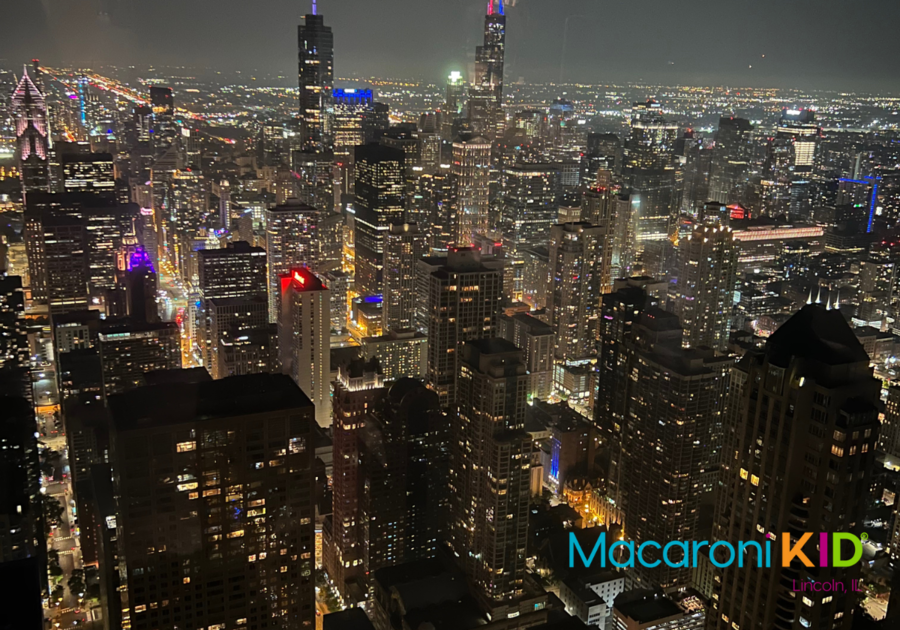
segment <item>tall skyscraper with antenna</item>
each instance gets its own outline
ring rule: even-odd
[[[476,49],[475,77],[469,93],[469,118],[478,133],[492,139],[497,133],[503,122],[503,81],[506,19],[502,0],[488,0],[485,22],[484,44]]]
[[[17,143],[17,152],[20,163],[20,173],[23,191],[26,195],[31,192],[47,192],[49,185],[49,128],[46,104],[43,94],[32,80],[25,66],[22,76],[11,98],[11,108]]]
[[[303,151],[309,153],[328,153],[332,151],[332,127],[331,120],[333,108],[332,98],[333,86],[333,36],[331,28],[326,26],[322,15],[317,14],[317,1],[313,0],[311,13],[306,15],[298,28],[299,60],[298,76],[299,80],[299,113],[301,122],[302,144]]]

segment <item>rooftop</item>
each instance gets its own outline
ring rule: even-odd
[[[163,383],[139,388],[109,397],[109,404],[113,423],[118,431],[134,430],[149,426],[173,425],[200,420],[258,414],[281,410],[312,407],[312,403],[305,393],[286,375],[274,374],[253,374],[212,381]]]

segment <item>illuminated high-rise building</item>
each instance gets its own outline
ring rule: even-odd
[[[600,278],[600,292],[604,294],[611,291],[613,280],[626,272],[631,244],[627,240],[629,235],[627,230],[628,216],[624,213],[619,213],[619,187],[612,183],[612,172],[601,168],[595,175],[595,183],[583,191],[581,201],[581,214],[582,220],[601,229],[601,238],[602,244]]]
[[[49,124],[44,96],[32,80],[26,67],[11,99],[11,109],[17,145],[17,154],[19,162],[19,170],[23,191],[26,195],[30,192],[48,192],[50,183],[49,174]]]
[[[29,352],[27,334],[24,318],[25,302],[21,276],[10,276],[0,273],[0,370],[7,367],[22,368],[28,366]]]
[[[531,440],[524,428],[529,377],[519,349],[504,339],[486,338],[465,343],[461,348],[456,413],[452,414],[453,421],[451,443],[451,544],[454,554],[470,580],[487,600],[498,603],[509,602],[522,595],[524,587],[530,481]]]
[[[670,224],[677,209],[675,195],[676,174],[674,166],[675,145],[678,134],[678,124],[667,122],[662,113],[661,106],[654,100],[644,103],[635,103],[632,109],[631,135],[625,146],[623,176],[625,183],[639,201],[639,208],[635,222],[635,235],[639,246],[645,241],[660,241],[668,238]]]
[[[427,384],[438,393],[442,407],[447,408],[455,402],[458,371],[458,358],[463,344],[467,341],[496,336],[502,294],[503,278],[502,269],[485,266],[478,250],[470,248],[450,249],[446,257],[426,257],[418,262],[419,329],[428,335]]]
[[[597,320],[600,304],[604,239],[604,229],[585,222],[554,225],[550,232],[550,287],[547,304],[550,325],[556,330],[555,359],[561,363],[584,360],[595,354]]]
[[[771,216],[786,213],[799,218],[806,218],[810,206],[809,191],[810,179],[813,170],[821,130],[816,122],[816,111],[811,109],[784,109],[775,135],[767,144],[761,182],[762,188],[762,202],[764,211]]]
[[[32,290],[32,299],[39,303],[46,304],[52,314],[86,309],[89,301],[87,233],[82,218],[72,214],[57,213],[44,207],[25,207],[25,239]]]
[[[180,332],[178,325],[173,322],[162,322],[150,323],[126,319],[106,319],[100,329],[99,338],[100,357],[102,366],[103,389],[106,397],[145,385],[143,374],[152,371],[182,369],[182,354]]]
[[[312,12],[303,17],[303,23],[298,26],[299,62],[298,72],[299,82],[299,110],[301,125],[301,147],[303,152],[318,154],[331,153],[333,140],[332,117],[334,42],[331,28],[325,25],[323,16],[316,13],[316,2],[313,0]]]
[[[405,208],[405,155],[402,150],[373,143],[355,147],[355,168],[356,174],[354,207],[355,243],[355,263],[356,291],[359,295],[366,296],[381,294],[383,290],[385,257],[385,240],[391,225],[403,223]]]
[[[363,524],[360,517],[361,497],[363,490],[359,473],[359,441],[368,416],[384,395],[384,380],[377,360],[366,362],[359,359],[338,370],[333,401],[334,417],[333,430],[333,508],[330,531],[325,531],[323,556],[325,568],[345,602],[353,601],[366,593],[365,578],[367,570],[364,560]]]
[[[110,292],[110,303],[106,305],[108,313],[115,317],[129,317],[140,322],[154,323],[159,321],[157,301],[158,276],[147,252],[142,246],[132,242],[121,246],[116,254],[116,285],[114,290]]]
[[[207,367],[212,365],[213,355],[219,339],[212,335],[209,301],[230,298],[265,298],[267,291],[267,262],[266,251],[259,247],[255,247],[244,241],[237,241],[228,244],[226,248],[199,250],[199,296],[198,321],[196,342],[201,351],[201,357]]]
[[[117,534],[117,566],[106,568],[123,576],[120,588],[122,625],[137,630],[165,627],[278,628],[313,628],[315,623],[314,434],[312,402],[287,376],[273,374],[256,374],[196,382],[174,382],[142,387],[110,399],[111,431],[110,459],[117,507],[111,523]]]
[[[488,233],[490,226],[490,203],[489,198],[490,182],[491,142],[484,137],[473,137],[468,136],[457,138],[452,145],[452,164],[451,171],[456,181],[456,222],[453,232],[453,241],[457,247],[469,247],[474,241],[475,235]]]
[[[745,185],[748,179],[753,147],[752,136],[753,127],[747,119],[732,117],[721,117],[717,130],[710,167],[709,200],[727,204],[742,203],[745,199]]]
[[[297,384],[310,398],[316,406],[316,420],[321,427],[329,427],[332,421],[330,374],[330,332],[331,328],[330,309],[330,292],[327,286],[307,268],[299,267],[281,276],[277,294],[280,299],[280,315],[278,321],[279,356],[282,372],[291,376]]]
[[[827,553],[821,539],[837,532],[862,536],[878,442],[881,381],[875,378],[865,350],[840,312],[810,303],[769,336],[764,351],[747,353],[732,369],[726,412],[721,478],[712,541],[750,541],[772,545],[772,566],[758,568],[759,553],[749,546],[740,567],[734,562],[716,570],[709,629],[753,628],[847,630],[853,625],[861,594],[849,588],[835,588],[833,592],[797,592],[794,585],[810,583],[848,585],[860,576],[861,562],[841,567],[832,562],[818,562]],[[808,562],[797,555],[782,568],[782,544],[800,548]],[[853,552],[845,547],[841,557],[848,558]]]
[[[333,94],[334,113],[333,126],[334,148],[334,157],[336,162],[352,162],[354,147],[365,144],[367,140],[366,133],[373,106],[373,93],[371,89],[360,89],[349,88],[345,89],[334,89]]]
[[[281,277],[295,267],[305,266],[317,272],[324,271],[319,269],[319,263],[325,243],[318,229],[321,218],[330,216],[330,211],[322,211],[297,199],[289,199],[286,203],[266,210],[265,215],[266,242],[265,251],[268,261],[268,289],[271,321],[276,321],[280,310],[279,298],[281,285]]]
[[[503,84],[506,18],[504,13],[503,0],[489,0],[485,20],[484,43],[476,48],[475,63],[475,75],[469,90],[468,108],[469,120],[477,132],[490,139],[501,133],[504,121],[503,102]]]
[[[425,236],[415,223],[392,224],[384,239],[384,265],[383,304],[382,311],[384,319],[382,329],[386,331],[412,328],[415,323],[415,312],[418,299],[416,294],[417,280],[417,262],[426,253]]]
[[[154,148],[157,152],[167,149],[177,140],[177,125],[175,121],[175,104],[172,89],[167,87],[150,86],[150,104],[153,117],[152,140]]]
[[[63,186],[64,192],[88,192],[114,194],[115,190],[115,181],[114,164],[112,155],[107,153],[89,153],[85,155],[63,153],[61,157],[61,165],[63,177]]]
[[[728,227],[707,224],[696,227],[688,237],[681,239],[678,245],[678,258],[677,281],[672,299],[672,309],[680,318],[684,333],[684,347],[697,347],[704,346],[724,351],[728,343],[733,308],[738,254],[739,247],[734,238],[734,232]]]
[[[522,164],[513,166],[505,170],[505,177],[503,203],[500,220],[500,229],[504,245],[512,251],[522,247],[545,244],[548,238],[551,226],[557,223],[561,193],[560,172],[556,165],[546,164]]]
[[[453,132],[454,124],[463,112],[463,103],[467,83],[459,71],[452,71],[447,80],[444,105],[441,111],[441,138],[446,142],[450,142],[454,136]]]

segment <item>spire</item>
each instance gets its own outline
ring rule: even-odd
[[[312,15],[316,15],[317,13],[317,0],[312,0],[312,8],[311,13]]]
[[[503,0],[497,0],[497,8],[495,12],[494,5],[494,0],[488,0],[487,11],[487,15],[490,16],[495,14],[504,15]]]
[[[813,293],[812,286],[809,291],[809,293],[808,298],[806,303],[807,305],[812,304],[812,291]]]
[[[831,310],[832,307],[831,302],[830,290],[828,296],[827,301],[826,310]]]
[[[835,310],[839,310],[840,298],[840,290],[838,289],[836,296],[835,302],[833,307]]]
[[[815,302],[816,304],[820,304],[821,302],[821,285],[818,290],[818,292],[817,297]]]

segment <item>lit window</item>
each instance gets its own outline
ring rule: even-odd
[[[176,449],[178,453],[185,452],[194,451],[196,448],[196,441],[187,441],[185,442],[181,442],[176,445]]]

